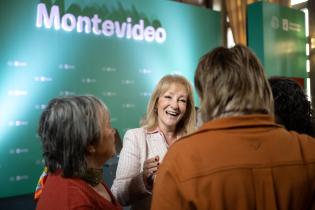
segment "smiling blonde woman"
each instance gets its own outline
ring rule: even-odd
[[[151,192],[156,173],[169,147],[181,137],[193,132],[195,128],[195,113],[192,88],[190,83],[183,76],[175,75],[166,75],[160,80],[152,94],[148,105],[145,118],[142,120],[140,128],[131,129],[127,131],[124,137],[122,150],[120,154],[115,180],[111,189],[113,193],[122,205],[131,205],[131,209],[139,209],[143,210],[150,209],[151,199]]]

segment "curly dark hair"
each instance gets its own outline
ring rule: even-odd
[[[315,137],[315,131],[313,113],[311,104],[307,97],[306,93],[301,85],[292,79],[284,77],[272,77],[268,79],[272,89],[274,100],[275,115],[277,123],[284,125],[288,130],[293,130],[300,133],[304,133]]]

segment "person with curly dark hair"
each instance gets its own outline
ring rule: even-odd
[[[315,128],[314,123],[313,112],[311,104],[302,86],[297,82],[292,79],[285,77],[270,77],[269,81],[272,91],[274,98],[274,106],[275,116],[277,123],[284,125],[286,129],[295,131],[300,133],[304,133],[315,137]]]

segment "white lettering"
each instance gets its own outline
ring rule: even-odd
[[[99,30],[99,25],[97,25],[101,22],[101,18],[100,20],[97,14],[95,14],[92,19],[93,27],[93,33],[97,35],[100,35],[101,33],[100,28]]]
[[[109,20],[105,20],[102,25],[102,30],[104,35],[107,36],[112,36],[114,33],[114,24],[113,22]]]
[[[52,22],[54,22],[54,26],[55,30],[59,30],[60,28],[60,18],[59,7],[55,5],[51,8],[50,16],[48,18],[47,8],[46,10],[46,5],[42,3],[39,3],[37,7],[37,13],[36,26],[38,27],[42,27],[43,20],[44,20],[44,24],[46,28],[50,29],[52,26]]]
[[[37,5],[37,11],[36,26],[39,28],[44,27],[49,29],[53,27],[56,30],[62,29],[62,30],[70,32],[76,29],[77,32],[80,33],[84,32],[88,34],[92,32],[96,35],[103,35],[108,37],[113,36],[120,38],[124,38],[150,42],[154,41],[158,43],[162,43],[166,41],[167,34],[165,29],[161,27],[156,29],[152,26],[145,26],[143,19],[140,19],[138,23],[134,24],[131,17],[127,17],[125,22],[116,21],[110,20],[103,20],[99,18],[98,14],[94,14],[92,18],[85,16],[79,16],[76,18],[74,14],[68,13],[65,14],[60,18],[59,6],[53,4],[49,16],[45,3],[41,3]]]
[[[132,28],[131,23],[132,20],[129,16],[127,19],[127,29],[126,38],[129,39],[132,37],[132,31],[131,26]]]
[[[144,26],[144,22],[145,21],[141,20],[140,19],[139,24],[135,24],[132,31],[132,36],[133,36],[135,40],[143,40]]]
[[[91,21],[89,17],[83,16],[78,16],[77,27],[77,32],[79,32],[79,33],[83,32],[83,25],[85,25],[84,29],[85,33],[90,33],[91,31]]]
[[[76,20],[74,15],[68,13],[66,14],[62,17],[62,21],[61,26],[63,30],[71,32],[69,31],[72,31],[76,26]]]
[[[148,42],[152,42],[155,38],[155,30],[152,26],[148,26],[148,28],[147,26],[144,32],[144,36],[146,41]]]
[[[166,39],[166,32],[164,28],[159,27],[156,31],[155,36],[155,40],[159,43],[163,43]]]
[[[126,23],[124,21],[121,25],[118,21],[115,21],[115,25],[117,37],[121,38],[125,36],[126,27]]]

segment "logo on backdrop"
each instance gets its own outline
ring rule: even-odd
[[[277,29],[279,28],[279,21],[278,17],[274,16],[273,16],[271,20],[271,24],[272,28]]]
[[[104,20],[100,19],[98,14],[94,14],[92,18],[85,16],[80,16],[76,17],[70,13],[66,13],[62,16],[60,16],[60,11],[58,5],[52,5],[49,15],[45,4],[41,3],[37,5],[37,9],[36,26],[39,28],[44,27],[49,29],[53,27],[56,31],[61,29],[65,31],[71,32],[75,30],[79,33],[83,32],[87,34],[93,33],[95,35],[102,35],[108,37],[117,36],[115,37],[121,38],[132,39],[141,41],[162,43],[165,42],[167,34],[165,29],[161,27],[155,28],[152,26],[144,26],[144,20],[140,19],[138,23],[134,24],[131,17],[127,17],[125,22],[115,21],[107,19]]]
[[[283,18],[281,19],[281,23],[280,22],[279,18],[275,16],[273,16],[271,20],[271,27],[275,29],[279,29],[281,24],[281,27],[281,29],[284,31],[291,31],[300,32],[302,30],[302,26],[300,24],[296,23],[293,22],[288,20],[289,19]]]

